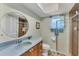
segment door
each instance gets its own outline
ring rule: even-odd
[[[78,57],[79,55],[79,15],[78,17]]]
[[[72,19],[72,54],[73,56],[77,56],[78,54],[78,23],[77,19],[79,18],[75,17]]]
[[[20,37],[24,35],[25,33],[26,35],[26,31],[27,30],[23,31],[23,28],[27,29],[25,28],[26,26],[26,19],[24,19],[20,17],[19,18],[19,30],[18,37]]]

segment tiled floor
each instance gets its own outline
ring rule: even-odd
[[[66,56],[66,55],[57,51],[53,51],[49,50],[48,52],[48,56]]]

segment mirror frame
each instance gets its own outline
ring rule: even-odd
[[[4,32],[1,26],[1,22],[0,24],[0,27],[3,35],[7,36],[11,38],[21,38],[25,36],[28,32],[29,28],[29,23],[27,19],[24,15],[25,14],[23,14],[19,12],[8,12],[4,14],[3,14],[0,19],[1,19],[0,22],[2,21],[2,18],[6,16],[8,14],[14,14],[18,16],[20,15],[20,16],[24,17],[28,24],[28,28],[26,32],[23,36],[19,37],[14,37],[10,36]]]

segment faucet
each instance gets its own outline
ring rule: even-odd
[[[22,40],[18,39],[16,43],[17,43],[17,44],[22,42]]]

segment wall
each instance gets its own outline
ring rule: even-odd
[[[44,42],[49,44],[51,47],[51,48],[55,50],[55,46],[56,48],[55,44],[51,39],[51,37],[54,37],[54,35],[55,34],[51,33],[50,28],[50,22],[51,22],[50,18],[45,18],[45,19],[41,21],[41,35],[42,37]]]
[[[40,30],[37,30],[36,27],[36,22],[40,22],[40,21],[34,18],[33,17],[23,13],[17,10],[11,8],[3,4],[0,4],[0,20],[2,20],[1,17],[7,13],[10,12],[17,12],[23,14],[25,16],[29,23],[29,29],[26,35],[25,34],[26,37],[32,35],[34,37],[32,38],[40,37]],[[0,41],[12,40],[15,39],[6,35],[2,32],[1,27],[0,29]]]
[[[59,34],[58,41],[57,45],[58,43],[58,51],[64,53],[68,55],[69,53],[69,45],[70,33],[69,34],[70,30],[70,22],[68,14],[66,15],[65,16],[65,28],[64,32]],[[51,19],[50,18],[46,18],[42,20],[41,23],[41,34],[43,38],[43,41],[48,44],[49,44],[52,49],[55,50],[56,50],[56,41],[52,40],[56,38],[55,37],[54,33],[50,31],[50,25]]]

